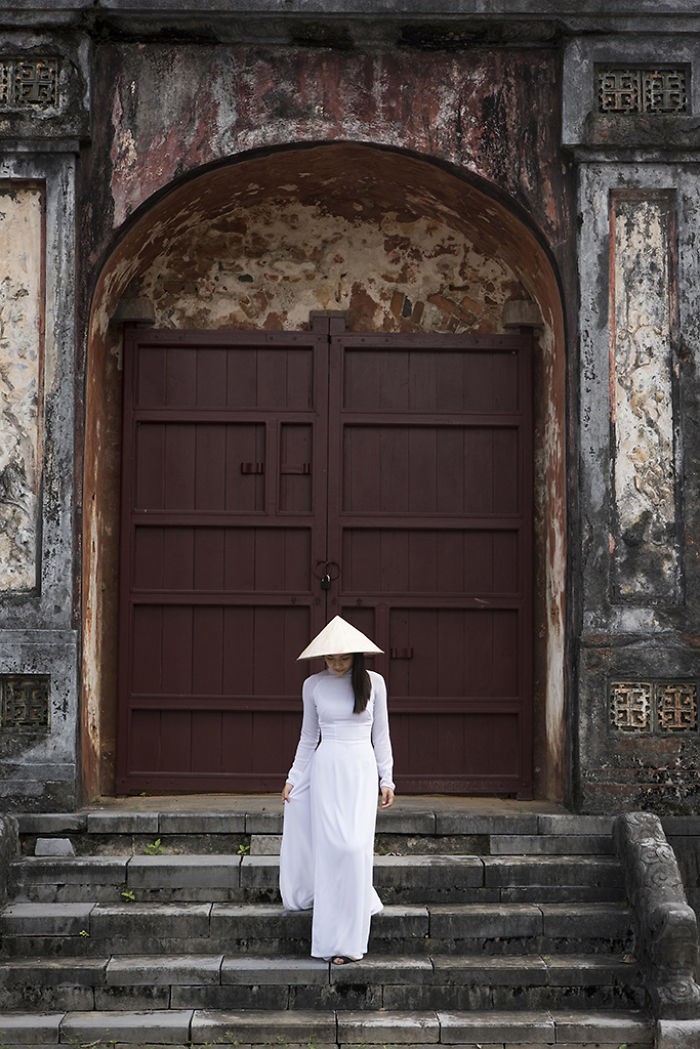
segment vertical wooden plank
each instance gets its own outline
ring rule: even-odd
[[[495,483],[492,440],[492,431],[484,427],[463,430],[463,498],[462,513],[475,515],[494,513],[493,487]]]
[[[223,712],[216,710],[201,710],[193,713],[191,724],[191,772],[208,774],[225,772],[227,764],[227,756],[224,751],[223,740]]]
[[[228,374],[227,363],[227,350],[223,347],[212,348],[202,347],[196,351],[196,404],[198,408],[217,409],[226,407]]]
[[[439,400],[437,392],[438,386],[438,374],[442,366],[442,354],[433,354],[418,350],[412,350],[408,355],[408,376],[409,398],[408,411],[415,412],[436,413],[446,410],[446,406]]]
[[[190,711],[177,710],[163,711],[161,716],[160,749],[157,771],[177,774],[188,773],[192,770],[192,715]]]
[[[167,426],[165,432],[164,465],[164,495],[163,508],[170,511],[187,511],[195,508],[196,429],[193,425],[172,423]]]
[[[333,474],[334,483],[338,483],[342,478],[343,488],[342,511],[354,513],[375,510],[381,506],[381,499],[383,475],[383,465],[380,459],[376,436],[370,428],[365,426],[345,426],[343,432],[343,448],[342,469],[338,466],[338,472]]]
[[[288,369],[288,351],[267,347],[263,347],[257,350],[257,390],[256,405],[269,410],[286,408],[287,381]]]
[[[222,689],[224,694],[252,696],[254,689],[254,618],[249,607],[242,606],[225,608],[223,619],[223,630]]]
[[[163,610],[162,669],[161,687],[163,692],[178,695],[192,695],[192,622],[193,616],[191,607],[165,606]]]
[[[225,532],[224,528],[203,527],[193,530],[193,552],[192,587],[195,592],[212,591],[227,589],[225,574]]]
[[[410,591],[410,574],[414,567],[409,551],[408,533],[399,530],[383,528],[374,540],[374,545],[380,548],[379,574],[374,580],[367,572],[365,567],[362,590],[371,592],[375,590],[382,592],[406,593]]]
[[[164,531],[164,581],[165,589],[174,590],[188,590],[193,586],[194,572],[194,534],[192,528],[172,527]]]
[[[165,367],[166,361],[165,350],[161,347],[141,347],[136,355],[135,366],[137,370],[135,398],[135,408],[159,408],[164,406],[166,398],[166,371]]]
[[[492,437],[493,475],[492,487],[493,491],[493,510],[499,514],[516,514],[522,498],[521,489],[519,442],[517,429],[510,428],[494,429]]]
[[[220,424],[208,424],[202,422],[197,424],[195,431],[194,480],[194,507],[200,511],[221,512],[224,508],[226,471],[226,428]]]
[[[163,660],[162,637],[163,632],[162,609],[156,606],[137,606],[133,613],[131,656],[132,660],[128,680],[129,690],[141,694],[156,693],[160,691],[163,675]]]
[[[227,363],[227,372],[226,403],[229,410],[256,408],[258,404],[257,389],[257,350],[244,344],[240,346],[228,347],[226,351]]]
[[[192,612],[192,691],[194,695],[221,695],[223,690],[223,609],[217,606],[196,606]]]
[[[435,411],[445,413],[460,413],[469,407],[469,389],[465,387],[465,353],[443,350],[434,353],[436,372],[436,396]]]
[[[189,347],[172,346],[167,349],[166,356],[166,403],[168,407],[187,408],[196,406],[197,374],[197,350]]]
[[[134,468],[135,474],[133,505],[135,510],[158,510],[165,506],[165,427],[159,424],[149,423],[135,423],[135,464]]]
[[[436,513],[438,504],[437,481],[438,456],[437,445],[439,431],[431,427],[421,427],[408,432],[408,507],[409,513]]]
[[[434,470],[435,476],[436,512],[442,515],[460,514],[465,512],[465,483],[463,433],[460,427],[453,426],[439,428],[436,433],[436,446]]]
[[[133,563],[131,585],[135,591],[142,590],[158,590],[164,586],[164,532],[163,528],[145,527],[134,527]]]
[[[159,768],[161,763],[160,747],[161,733],[161,712],[157,710],[137,710],[132,712],[129,721],[129,732],[130,746],[126,754],[129,763],[128,771],[133,774],[150,772],[155,768]]]
[[[224,537],[224,564],[221,581],[224,590],[232,592],[252,592],[255,587],[255,556],[256,532],[254,528],[227,528]]]

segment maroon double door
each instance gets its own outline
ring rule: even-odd
[[[125,340],[121,547],[120,673],[118,791],[263,791],[279,789],[293,756],[300,725],[300,689],[304,674],[322,667],[295,661],[307,641],[336,613],[345,616],[386,650],[372,665],[387,677],[398,789],[411,792],[512,793],[527,797],[531,789],[532,629],[532,449],[530,337],[523,336],[358,335],[345,333],[337,320],[320,318],[309,333],[248,333],[131,330]]]

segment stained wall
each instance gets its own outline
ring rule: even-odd
[[[293,12],[244,21],[212,4],[204,28],[178,3],[152,3],[146,12],[121,14],[121,5],[61,0],[0,13],[5,51],[0,52],[0,187],[33,218],[27,238],[27,310],[0,356],[9,407],[3,416],[2,542],[8,553],[0,596],[0,791],[10,805],[66,807],[109,787],[115,702],[121,316],[148,318],[164,326],[303,327],[312,308],[344,310],[353,329],[496,331],[510,303],[529,303],[539,315],[536,421],[538,791],[591,812],[641,806],[690,811],[700,802],[699,662],[697,357],[700,278],[696,236],[699,214],[700,23],[692,0],[660,5],[641,0],[637,14],[534,11],[527,0],[512,0],[508,14],[436,10],[427,22],[387,8],[379,20],[342,1],[329,20],[301,0]],[[630,86],[661,64],[666,72],[630,109]],[[6,235],[2,263],[12,276],[22,265]],[[37,243],[37,192],[42,198],[42,248]]]

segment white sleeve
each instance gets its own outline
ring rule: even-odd
[[[294,785],[306,768],[317,747],[320,736],[320,724],[309,678],[304,681],[302,692],[303,706],[303,717],[300,737],[293,763],[286,780]]]
[[[389,787],[394,790],[395,785],[393,781],[393,756],[389,728],[386,686],[383,678],[375,672],[371,672],[374,700],[374,711],[371,737],[376,759],[380,787]]]

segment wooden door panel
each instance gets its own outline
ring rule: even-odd
[[[121,790],[277,790],[299,738],[301,681],[309,668],[296,662],[296,655],[331,616],[339,612],[383,645],[386,654],[370,662],[388,678],[399,789],[529,793],[531,773],[531,441],[529,340],[521,337],[356,336],[340,333],[336,321],[320,321],[307,333],[205,333],[134,331],[125,344],[124,439],[120,655],[119,786]],[[320,579],[329,572],[331,589],[321,590]]]
[[[389,632],[391,643],[388,653],[391,663],[392,705],[410,703],[415,710],[422,705],[448,701],[459,705],[468,703],[471,710],[476,700],[488,706],[492,698],[515,699],[519,693],[518,638],[518,613],[512,609],[493,610],[452,608],[428,609],[409,609],[394,607],[390,613]],[[394,650],[402,654],[392,657]]]
[[[340,565],[333,601],[364,631],[383,640],[386,653],[375,662],[388,679],[397,755],[397,784],[401,790],[507,791],[527,796],[531,790],[532,630],[532,438],[530,339],[521,337],[469,338],[338,334],[331,347],[331,418],[337,417],[337,432],[330,435],[329,474],[337,479],[329,489],[329,557]]]
[[[473,347],[468,354],[464,352],[467,340],[462,340],[462,348],[451,351],[444,343],[437,353],[438,341],[428,337],[423,341],[432,343],[432,348],[418,347],[411,350],[406,344],[411,337],[392,336],[393,346],[385,340],[382,354],[377,353],[378,341],[371,336],[358,336],[354,343],[346,342],[347,350],[343,365],[343,410],[357,412],[387,411],[437,414],[492,413],[518,410],[522,362],[517,353],[507,352],[495,354],[491,348],[481,351]]]
[[[392,737],[396,767],[410,769],[415,791],[427,793],[514,793],[519,791],[523,776],[521,764],[523,727],[517,714],[493,712],[487,715],[439,713],[408,714],[392,712]],[[436,764],[436,754],[441,759]]]
[[[516,592],[520,589],[518,535],[514,529],[501,530],[438,528],[425,527],[413,529],[386,527],[380,528],[344,528],[342,559],[344,593],[361,595],[373,592],[422,594],[439,593],[443,595],[505,594]]]
[[[298,730],[299,691],[304,673],[295,656],[325,621],[312,566],[325,557],[327,334],[232,333],[132,332],[125,342],[124,438],[120,646],[119,789],[276,789],[281,776],[279,730],[291,710]],[[150,733],[150,746],[143,747],[142,732]]]
[[[353,513],[434,514],[438,515],[511,514],[517,512],[519,493],[518,466],[519,462],[518,433],[512,428],[497,428],[453,426],[434,427],[418,423],[414,429],[401,424],[354,425],[349,423],[345,426],[343,452],[344,483],[342,511]]]

